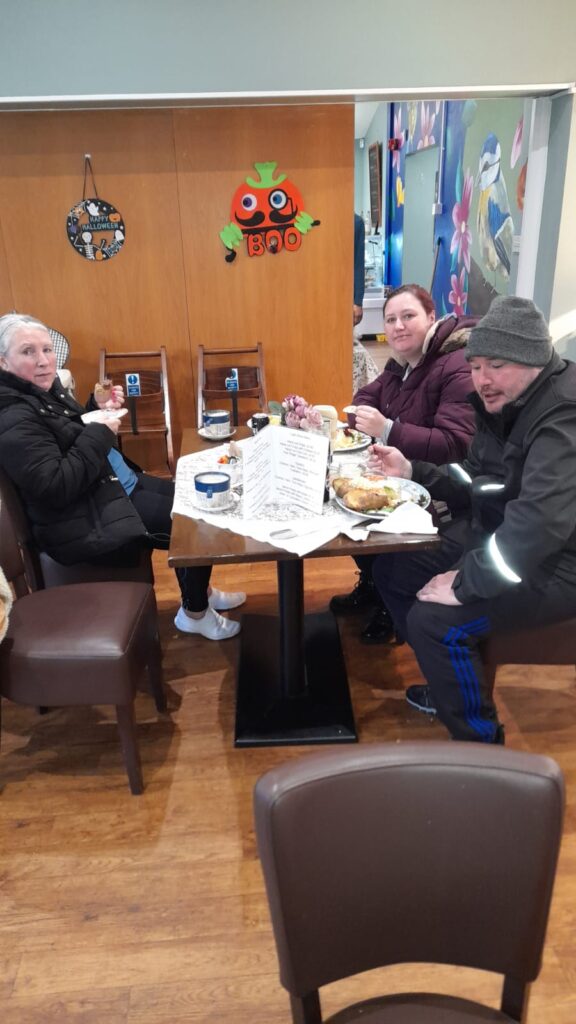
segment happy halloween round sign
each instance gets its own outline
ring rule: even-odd
[[[68,239],[77,253],[87,260],[102,261],[110,259],[119,252],[125,242],[125,225],[121,215],[112,204],[106,202],[98,197],[84,199],[75,205],[68,214],[66,226]]]

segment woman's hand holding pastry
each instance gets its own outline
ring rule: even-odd
[[[102,409],[112,410],[121,408],[124,404],[125,399],[123,386],[119,385],[113,385],[108,381],[96,384],[94,391],[94,398],[99,408]]]

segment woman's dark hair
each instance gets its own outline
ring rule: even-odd
[[[435,315],[435,306],[432,297],[428,291],[419,285],[415,284],[405,284],[392,291],[386,298],[383,309],[383,313],[385,314],[386,307],[389,301],[397,296],[405,293],[409,293],[420,302],[427,314],[431,313]]]

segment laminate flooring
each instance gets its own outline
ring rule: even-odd
[[[178,634],[173,625],[177,590],[162,554],[155,556],[169,714],[158,715],[149,696],[141,695],[136,702],[146,792],[138,798],[130,795],[111,708],[57,709],[44,716],[4,701],[0,771],[0,1016],[2,1024],[282,1024],[290,1022],[288,998],[278,981],[276,958],[255,844],[251,805],[253,783],[263,771],[286,760],[307,755],[311,748],[233,749],[232,740],[236,639],[220,644]],[[566,775],[568,798],[566,827],[542,972],[533,989],[528,1024],[573,1024],[576,1020],[576,685],[572,668],[511,668],[500,671],[496,692],[510,748],[549,754],[558,760]],[[361,743],[444,738],[443,727],[408,707],[403,698],[404,685],[420,677],[409,648],[362,648],[356,637],[362,618],[340,619],[344,646]],[[500,980],[486,973],[407,964],[329,986],[322,995],[326,1013],[361,998],[405,988],[453,992],[497,1004]],[[249,610],[273,614],[277,589],[273,565],[218,568],[212,580],[217,586],[247,590]],[[325,609],[331,594],[349,589],[354,580],[351,561],[333,559],[306,562],[306,597],[309,610]],[[494,822],[494,843],[498,843],[498,820]]]

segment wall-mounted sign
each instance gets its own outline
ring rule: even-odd
[[[73,206],[68,215],[66,226],[67,235],[71,245],[85,259],[99,262],[108,260],[119,252],[125,242],[125,225],[121,215],[114,206],[99,197],[93,172],[90,153],[85,153],[84,158],[84,182],[82,200]],[[91,176],[93,195],[86,198],[88,184],[88,176]]]
[[[283,174],[273,177],[277,164],[273,162],[253,164],[258,174],[257,179],[248,176],[235,192],[231,204],[231,221],[219,234],[227,250],[226,260],[232,263],[244,238],[249,256],[260,256],[267,252],[275,254],[284,249],[290,253],[300,248],[302,236],[320,223],[305,212],[302,195],[297,187]]]
[[[126,387],[126,392],[128,397],[141,397],[140,373],[125,373]]]
[[[112,204],[108,203],[96,196],[82,200],[71,209],[68,215],[66,227],[68,238],[74,249],[85,259],[99,261],[108,260],[119,252],[125,240],[125,226],[121,215]]]

